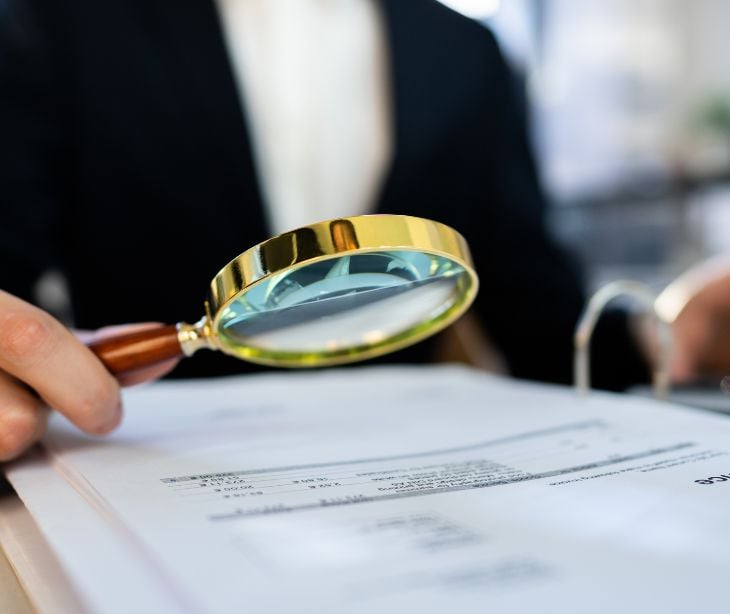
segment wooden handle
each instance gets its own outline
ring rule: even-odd
[[[93,351],[112,374],[118,375],[154,365],[172,359],[184,356],[178,337],[177,325],[169,325],[158,328],[154,328],[126,334],[92,343],[88,347]]]

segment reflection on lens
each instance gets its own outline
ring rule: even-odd
[[[273,276],[251,288],[226,307],[218,320],[217,329],[222,342],[232,348],[240,346],[271,353],[334,354],[381,343],[437,320],[460,302],[471,280],[462,266],[447,258],[415,251],[404,250],[339,256],[303,266]]]

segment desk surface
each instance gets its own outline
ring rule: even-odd
[[[50,614],[58,612],[70,612],[81,614],[87,611],[74,591],[59,562],[47,543],[34,520],[21,500],[11,489],[7,488],[0,491],[0,612],[4,614],[30,614],[36,611],[37,607]],[[23,578],[35,587],[32,603],[19,577]],[[19,566],[17,575],[10,562]]]
[[[6,556],[1,542],[0,545],[0,612],[6,612],[16,614],[29,614],[34,612],[18,579]],[[7,482],[0,475],[0,522],[4,521],[12,511],[24,506]]]
[[[15,574],[1,549],[0,550],[0,612],[16,614],[32,614],[34,611],[29,602]]]

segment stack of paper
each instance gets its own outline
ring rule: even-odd
[[[351,369],[154,385],[126,392],[126,423],[109,440],[87,438],[57,417],[45,442],[46,456],[16,463],[7,473],[68,577],[79,602],[91,612],[413,612],[478,611],[645,612],[718,611],[723,607],[730,556],[730,420],[643,399],[596,394],[580,399],[569,389],[516,383],[458,367],[404,368]],[[26,577],[29,590],[46,608],[53,599]]]

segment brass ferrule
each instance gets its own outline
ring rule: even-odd
[[[207,315],[194,324],[190,324],[182,322],[177,324],[178,338],[181,348],[186,356],[190,356],[200,349],[217,349],[213,341],[212,329],[210,321]]]

